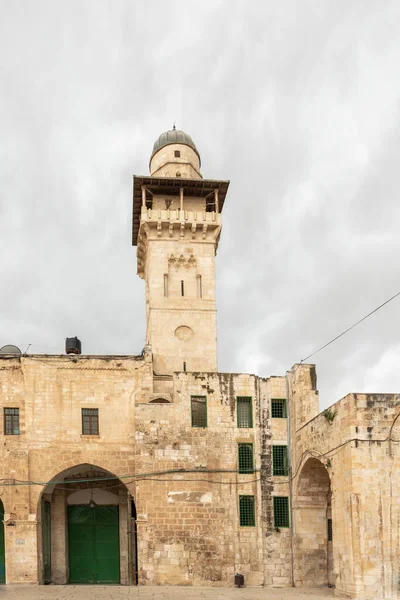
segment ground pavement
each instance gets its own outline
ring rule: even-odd
[[[212,587],[142,586],[138,587],[118,586],[77,586],[73,585],[63,586],[50,585],[46,586],[32,585],[9,585],[0,587],[0,599],[13,600],[323,600],[332,599],[334,590],[326,588],[231,588]]]

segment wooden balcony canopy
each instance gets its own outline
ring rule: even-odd
[[[212,194],[215,189],[219,190],[218,194],[219,204],[219,212],[222,212],[223,206],[230,182],[226,180],[191,179],[171,177],[134,176],[133,181],[133,208],[132,231],[132,244],[137,246],[137,239],[139,230],[142,201],[142,186],[146,186],[146,197],[150,201],[153,195],[164,195],[179,196],[180,188],[183,188],[183,196],[201,197],[204,198]]]

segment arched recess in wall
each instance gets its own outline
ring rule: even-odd
[[[300,587],[310,587],[326,585],[334,586],[333,574],[331,495],[331,488],[330,479],[327,469],[321,461],[315,458],[309,458],[305,463],[299,473],[293,505],[295,564],[295,584]]]
[[[42,523],[38,541],[39,564],[41,573],[40,583],[70,584],[112,584],[133,585],[137,584],[137,570],[136,510],[133,498],[124,483],[110,472],[92,464],[81,464],[59,473],[45,487],[38,501],[38,521]]]
[[[149,401],[149,404],[169,404],[171,403],[170,400],[167,399],[162,397],[158,397],[160,398],[156,398]]]

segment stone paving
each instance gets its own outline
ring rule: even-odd
[[[333,590],[326,588],[233,588],[210,587],[144,586],[139,587],[117,586],[76,586],[72,585],[64,586],[51,585],[47,586],[29,585],[9,585],[0,587],[0,598],[6,598],[12,600],[134,600],[229,600],[294,600],[298,599],[305,600],[326,600],[333,597]]]

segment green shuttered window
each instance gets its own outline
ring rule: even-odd
[[[191,396],[191,409],[192,427],[207,428],[207,400],[205,396]]]
[[[272,446],[273,454],[273,476],[288,476],[288,454],[286,444],[281,446]]]
[[[99,428],[98,409],[88,409],[82,408],[82,435],[99,435]]]
[[[238,472],[242,474],[254,473],[253,444],[249,443],[238,443]]]
[[[271,417],[274,418],[287,418],[286,400],[287,399],[271,399]]]
[[[252,407],[252,397],[237,397],[237,428],[253,428]]]
[[[19,408],[4,408],[4,435],[19,435],[20,431],[19,422]]]
[[[274,527],[289,527],[289,501],[288,497],[275,496],[273,499],[274,519]]]
[[[240,495],[239,498],[240,523],[240,526],[250,526],[255,527],[255,504],[253,495]]]

